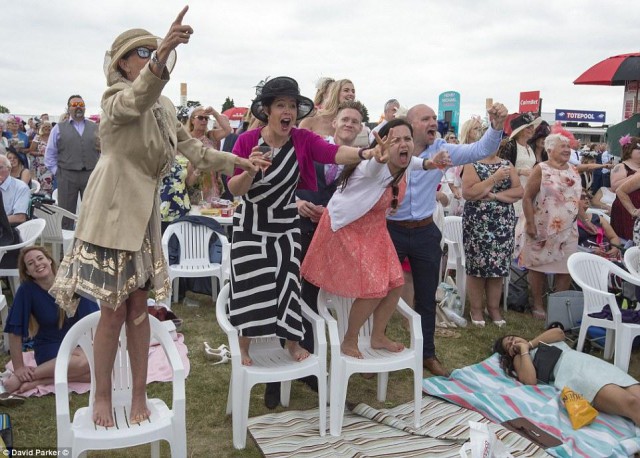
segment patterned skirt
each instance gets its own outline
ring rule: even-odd
[[[133,252],[102,247],[77,239],[74,242],[72,249],[64,258],[59,267],[54,284],[50,291],[59,306],[70,316],[74,316],[81,296],[99,300],[101,305],[116,309],[137,289],[144,288],[154,289],[156,300],[161,300],[167,297],[171,286],[168,276],[166,262],[162,252],[158,203],[156,198],[140,251]]]

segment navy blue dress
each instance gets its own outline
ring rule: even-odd
[[[29,328],[29,316],[33,315],[39,326],[38,332],[34,337],[34,344],[35,360],[38,365],[57,357],[58,351],[64,337],[73,324],[89,314],[99,310],[97,303],[85,298],[81,298],[76,314],[70,318],[66,317],[61,330],[58,326],[58,307],[53,297],[45,290],[32,281],[28,281],[21,284],[16,293],[13,303],[10,308],[4,332],[28,338]]]

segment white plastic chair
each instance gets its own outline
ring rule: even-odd
[[[607,213],[600,209],[594,208],[588,208],[585,213],[589,215],[594,214],[596,214],[603,218],[608,222],[610,222],[610,217]]]
[[[217,288],[214,280],[217,279],[218,287],[222,286],[229,277],[230,249],[230,244],[225,236],[214,231],[207,226],[195,224],[188,222],[178,222],[168,226],[162,238],[162,246],[167,264],[169,263],[169,241],[172,235],[176,235],[180,248],[179,264],[168,265],[168,274],[172,285],[174,302],[178,302],[178,287],[177,278],[182,277],[211,277],[213,298],[215,300]],[[222,263],[211,263],[209,246],[212,235],[218,237],[222,244]]]
[[[640,279],[640,247],[634,246],[625,251],[624,258],[624,264],[628,271],[633,275]]]
[[[2,325],[3,330],[7,322],[8,314],[8,310],[6,298],[5,296],[0,294],[0,317]],[[9,333],[3,333],[3,349],[5,353],[9,352]]]
[[[94,424],[92,417],[95,390],[93,341],[97,325],[100,318],[100,311],[87,316],[74,325],[64,338],[57,356],[55,370],[55,384],[57,431],[58,448],[66,447],[70,449],[73,457],[86,456],[87,450],[110,450],[151,443],[152,457],[159,458],[160,440],[166,440],[171,445],[171,456],[177,458],[187,457],[185,410],[186,403],[185,390],[185,372],[181,358],[168,329],[155,318],[150,315],[151,335],[162,347],[173,370],[172,410],[160,399],[147,399],[147,405],[151,413],[149,420],[138,424],[129,424],[131,396],[131,381],[130,362],[128,357],[125,327],[122,328],[112,376],[113,391],[112,398],[115,426],[109,428],[99,427]],[[91,383],[91,393],[88,407],[82,407],[75,411],[72,423],[70,417],[67,371],[71,353],[79,345],[88,357],[92,376]]]
[[[440,280],[441,282],[445,278],[450,271],[455,270],[456,274],[456,285],[459,294],[462,300],[466,301],[465,288],[466,281],[465,264],[465,256],[463,244],[462,223],[462,217],[458,216],[445,216],[442,232],[442,236],[447,247],[447,256],[443,271],[443,275]]]
[[[342,427],[349,378],[354,373],[378,373],[377,399],[381,402],[385,402],[389,372],[408,368],[414,371],[414,424],[417,429],[420,425],[420,417],[422,397],[423,355],[423,341],[420,316],[400,298],[397,309],[409,321],[411,340],[410,346],[398,353],[371,348],[370,338],[373,325],[372,316],[362,327],[359,334],[358,347],[364,358],[360,359],[341,354],[341,344],[348,325],[348,321],[353,299],[345,298],[320,290],[318,298],[318,307],[320,315],[327,322],[331,351],[330,382],[330,433],[334,436],[340,436]]]
[[[31,193],[34,194],[39,192],[41,188],[41,185],[37,180],[33,179],[31,181],[30,190],[31,188]]]
[[[12,245],[0,246],[0,262],[7,252],[34,245],[36,241],[40,236],[46,227],[46,222],[43,220],[37,219],[27,221],[17,226],[22,242]],[[15,296],[15,293],[19,284],[19,276],[18,267],[11,269],[0,269],[0,277],[9,277],[9,281],[12,292]]]
[[[62,208],[55,205],[50,205],[42,204],[40,208],[34,208],[34,216],[46,221],[46,226],[40,238],[40,244],[48,243],[52,244],[52,256],[58,263],[60,259],[60,248],[62,247],[64,255],[72,244],[74,237],[74,231],[62,229],[62,219],[65,217],[77,222],[78,216]]]
[[[630,274],[620,267],[605,258],[589,253],[574,253],[568,259],[568,269],[573,279],[581,288],[584,294],[584,307],[578,341],[576,349],[582,351],[588,328],[592,326],[598,326],[606,329],[604,358],[610,359],[613,351],[615,365],[626,372],[628,369],[633,341],[636,336],[640,336],[640,325],[622,322],[622,317],[614,294],[608,291],[610,275],[615,275],[635,285],[640,285],[640,278]],[[612,313],[612,320],[589,317],[589,313],[600,312],[605,305],[609,305]]]
[[[230,284],[226,284],[219,293],[216,303],[216,315],[218,323],[227,336],[231,355],[232,368],[226,413],[232,415],[233,444],[236,449],[245,449],[251,389],[254,385],[272,382],[281,382],[281,403],[285,408],[289,405],[291,381],[308,376],[314,376],[318,379],[319,425],[320,436],[324,436],[326,431],[327,373],[326,366],[327,347],[323,320],[305,305],[302,306],[302,313],[311,323],[314,334],[314,352],[305,359],[299,362],[292,359],[288,351],[281,346],[280,339],[276,337],[260,338],[252,338],[249,352],[253,365],[244,366],[241,361],[238,330],[231,325],[228,316],[228,303]]]

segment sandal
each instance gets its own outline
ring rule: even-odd
[[[26,399],[26,397],[15,394],[5,392],[0,394],[0,406],[7,407],[12,407],[20,405],[24,403]]]

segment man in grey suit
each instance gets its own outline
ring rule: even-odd
[[[97,162],[99,156],[98,145],[98,125],[89,120],[85,119],[85,104],[81,96],[73,95],[68,99],[67,110],[69,116],[68,120],[55,125],[51,132],[45,153],[45,164],[56,177],[58,193],[58,205],[63,208],[73,213],[77,213],[77,207],[78,193],[82,197],[88,182],[89,177]],[[65,217],[63,221],[63,229],[73,229],[73,222]]]

